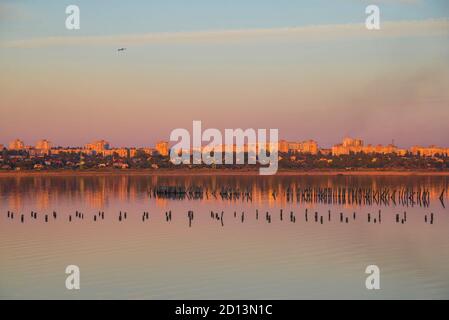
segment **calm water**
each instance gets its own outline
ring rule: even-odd
[[[75,299],[83,298],[240,299],[353,298],[373,299],[386,298],[449,298],[449,212],[439,199],[442,192],[444,204],[449,206],[448,193],[449,177],[157,177],[135,176],[93,176],[89,177],[48,177],[0,178],[0,298],[52,298]],[[72,264],[79,265],[81,272],[81,291],[68,291],[65,287],[65,267]],[[368,291],[365,287],[365,267],[373,264],[379,266],[381,273],[381,291]],[[202,192],[179,195],[156,193],[168,185]],[[84,219],[75,217],[76,210],[83,213]],[[142,220],[144,210],[149,212],[149,219]],[[188,210],[194,211],[193,219],[189,222]],[[173,214],[170,221],[164,213],[170,210]],[[220,193],[223,187],[235,194]],[[8,210],[14,212],[14,219],[7,217]],[[37,219],[30,218],[32,210],[37,212]],[[97,215],[104,210],[104,219]]]

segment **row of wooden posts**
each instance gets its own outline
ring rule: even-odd
[[[320,214],[316,211],[312,214],[307,207],[304,212],[304,221],[309,223],[309,220],[322,224],[327,220],[329,223],[332,219],[331,209],[327,211],[327,216]],[[382,212],[380,208],[376,214],[369,212],[367,215],[367,222],[376,224],[378,223],[382,223]],[[357,217],[355,210],[352,214],[346,215],[342,212],[339,212],[339,222],[344,223],[348,223],[351,221],[355,221]],[[209,216],[213,219],[219,221],[224,225],[224,220],[225,212],[223,211],[219,212],[211,211]],[[395,213],[395,222],[403,224],[407,222],[407,210],[402,213]],[[14,220],[15,216],[20,217],[20,222],[25,223],[25,214],[17,214],[8,210],[7,213],[7,219]],[[100,211],[92,216],[94,222],[106,219],[104,211]],[[55,221],[58,216],[57,212],[53,210],[52,214],[43,214],[44,220],[47,223],[51,217]],[[425,223],[434,224],[434,213],[432,212],[429,214],[425,214],[424,219]],[[238,214],[234,210],[234,219],[239,218],[243,224],[246,218],[245,210]],[[127,211],[120,211],[118,215],[118,221],[121,222],[127,220],[128,216]],[[190,228],[194,219],[194,210],[188,210],[187,215]],[[84,213],[77,210],[73,218],[79,220],[84,220]],[[172,222],[172,211],[169,210],[165,212],[165,218],[166,222]],[[293,211],[288,214],[290,222],[296,223],[296,218],[297,214]],[[150,215],[148,211],[143,211],[142,216],[142,223],[150,219]],[[264,216],[266,221],[270,224],[272,221],[272,214],[267,210]],[[31,220],[38,220],[38,213],[35,211],[31,211],[30,216]],[[284,221],[285,214],[283,209],[280,209],[279,214],[279,220]],[[255,219],[259,221],[259,209],[256,209],[255,214]],[[72,222],[73,219],[71,213],[68,217],[68,221]]]

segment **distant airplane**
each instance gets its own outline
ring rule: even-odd
[[[127,48],[118,48],[117,50],[118,52],[123,51],[127,50],[125,49]]]

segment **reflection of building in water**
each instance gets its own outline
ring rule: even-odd
[[[166,208],[168,204],[168,199],[164,198],[163,198],[156,197],[155,202],[155,203],[157,207]]]
[[[0,195],[8,209],[19,212],[24,204],[31,204],[32,210],[53,209],[57,210],[57,207],[52,208],[55,203],[82,203],[97,209],[106,208],[110,199],[119,206],[120,203],[145,201],[161,208],[169,206],[169,199],[149,197],[148,191],[164,185],[201,189],[204,193],[202,201],[193,197],[175,201],[187,201],[193,205],[224,203],[231,205],[241,202],[234,197],[220,197],[220,190],[240,192],[240,200],[247,201],[241,194],[251,192],[250,202],[262,215],[265,206],[270,207],[279,206],[283,208],[295,205],[298,211],[305,204],[309,208],[322,203],[338,203],[339,198],[345,208],[363,206],[366,198],[374,205],[384,193],[388,202],[380,205],[400,206],[404,205],[398,198],[414,199],[416,205],[419,193],[424,198],[430,199],[431,204],[440,203],[438,199],[445,189],[444,200],[447,204],[449,181],[447,177],[424,176],[373,177],[353,176],[333,177],[329,176],[277,177],[264,178],[256,177],[223,177],[219,176],[195,177],[160,176],[142,177],[124,175],[120,176],[61,177],[17,177],[0,181]],[[391,199],[394,193],[396,205]]]
[[[107,194],[105,188],[100,188],[97,190],[93,190],[86,193],[86,201],[91,207],[96,208],[104,208],[106,204],[106,200]]]
[[[138,193],[137,185],[135,184],[135,180],[130,178],[129,176],[121,176],[123,177],[119,177],[118,182],[116,187],[117,193],[117,195],[120,200],[127,201],[132,201],[137,199]]]
[[[158,177],[157,175],[153,175],[152,177],[151,175],[151,186],[156,186],[158,182]]]
[[[267,189],[267,195],[266,195],[268,199],[268,204],[271,208],[272,207],[276,204],[276,200],[273,196],[275,189],[272,185],[273,184],[270,184]],[[277,199],[279,199],[278,197]]]
[[[127,199],[127,194],[128,184],[129,182],[127,177],[126,176],[122,176],[118,178],[116,188],[116,195],[118,199],[122,201],[126,201]]]
[[[19,192],[15,192],[8,197],[8,205],[10,209],[14,210],[18,210],[22,209],[23,204],[22,201],[22,197],[20,193]]]
[[[251,187],[252,197],[252,202],[256,204],[261,204],[263,200],[263,196],[261,190],[258,186],[257,183],[253,183]]]
[[[37,208],[42,210],[47,209],[49,208],[50,198],[50,196],[48,192],[44,192],[40,191],[41,192],[37,192],[36,197],[36,202]]]
[[[128,201],[135,201],[138,197],[138,189],[136,184],[132,183],[130,184],[134,187],[129,188],[128,193]]]

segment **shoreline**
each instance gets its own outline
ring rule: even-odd
[[[159,176],[259,176],[259,170],[225,170],[197,169],[163,170],[165,169],[151,170],[142,169],[140,170],[91,170],[78,171],[70,170],[14,171],[0,171],[0,178],[15,177],[24,177],[47,176],[59,177],[68,176]],[[309,171],[287,170],[279,170],[274,176],[449,176],[449,171],[437,171],[415,170],[408,171],[404,170],[356,170],[352,171],[336,170],[317,170]]]

